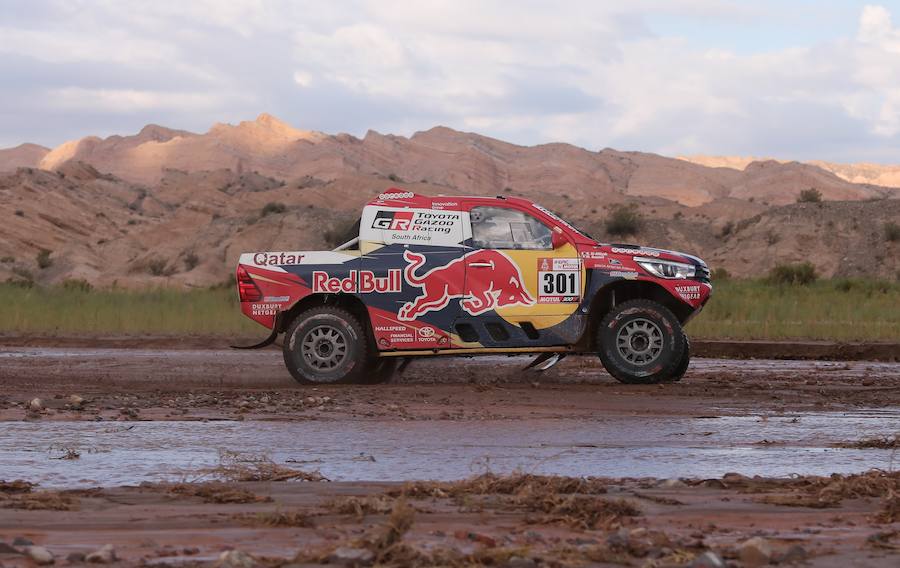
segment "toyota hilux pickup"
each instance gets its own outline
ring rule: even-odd
[[[283,356],[287,369],[299,383],[384,382],[418,356],[535,355],[530,366],[543,371],[570,354],[596,354],[612,377],[624,383],[654,383],[678,381],[686,372],[690,358],[690,343],[683,326],[704,307],[711,294],[710,271],[703,261],[692,255],[633,245],[600,243],[542,206],[527,199],[512,197],[430,197],[392,188],[364,205],[355,236],[334,250],[252,252],[241,254],[235,275],[242,312],[271,331],[268,339],[250,348],[272,345],[283,333]]]

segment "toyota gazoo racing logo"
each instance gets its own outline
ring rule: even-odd
[[[414,211],[400,211],[378,210],[373,221],[372,228],[392,231],[411,232],[422,232],[450,234],[454,226],[458,225],[462,219],[459,212],[439,211],[430,212]]]
[[[402,306],[398,313],[398,319],[409,322],[426,313],[443,309],[454,299],[461,299],[460,306],[471,315],[476,316],[496,308],[514,305],[534,306],[535,300],[527,291],[520,270],[511,259],[501,252],[493,250],[477,250],[455,259],[443,266],[436,267],[421,275],[416,272],[425,264],[425,255],[408,251],[404,251],[404,258],[408,263],[403,272],[407,284],[423,289],[419,296]],[[479,270],[476,277],[466,279],[466,265],[485,267]]]
[[[410,229],[411,224],[414,213],[410,211],[391,211],[381,210],[376,212],[376,216],[373,221],[372,228],[377,229],[401,231],[406,231]]]

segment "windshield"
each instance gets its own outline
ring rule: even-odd
[[[535,208],[541,211],[562,225],[591,240],[595,241],[597,240],[585,231],[579,228],[548,209],[538,204],[532,203]]]

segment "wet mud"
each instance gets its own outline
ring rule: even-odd
[[[291,380],[276,349],[262,351],[7,347],[0,351],[0,482],[25,481],[36,485],[0,484],[0,543],[0,565],[27,565],[25,541],[46,548],[62,566],[111,543],[121,564],[215,565],[223,553],[248,554],[260,565],[343,563],[336,551],[361,557],[360,564],[429,565],[585,565],[684,566],[709,552],[736,566],[752,565],[750,548],[763,548],[769,561],[827,566],[895,566],[900,558],[900,505],[896,480],[859,483],[873,488],[834,497],[830,475],[893,470],[898,459],[893,441],[900,430],[900,364],[888,362],[696,359],[682,383],[650,386],[619,385],[590,358],[569,358],[545,373],[523,372],[525,357],[418,360],[390,385],[299,386]],[[604,493],[488,493],[433,484],[407,494],[397,489],[424,479],[447,483],[488,473],[500,476],[528,473],[553,479],[601,477]],[[303,473],[290,482],[271,474],[237,477],[224,465],[246,463]]]

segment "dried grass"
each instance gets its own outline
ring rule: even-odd
[[[867,498],[881,498],[885,500],[885,508],[879,514],[879,518],[892,518],[891,502],[900,494],[900,471],[889,472],[875,469],[864,473],[847,475],[833,474],[828,477],[809,476],[792,479],[764,478],[728,478],[725,486],[746,493],[774,493],[757,499],[756,502],[784,506],[819,508],[838,507],[844,499]]]
[[[257,503],[272,501],[270,497],[260,496],[248,490],[225,483],[212,482],[204,483],[181,483],[164,486],[168,492],[174,494],[201,498],[205,503],[224,504]]]
[[[780,506],[818,508],[824,508],[835,507],[840,503],[833,500],[822,500],[817,495],[803,494],[775,494],[768,495],[755,499],[756,502]]]
[[[900,531],[894,530],[890,531],[878,532],[871,535],[866,539],[866,544],[875,548],[890,550],[896,550],[900,549],[900,545],[890,542],[900,534]]]
[[[255,482],[266,481],[271,482],[300,480],[312,482],[329,481],[317,471],[309,472],[293,469],[276,463],[267,456],[263,455],[244,455],[234,452],[220,452],[218,466],[201,470],[200,475],[233,482]]]
[[[820,483],[819,494],[820,498],[842,499],[847,498],[874,497],[887,497],[900,491],[900,471],[888,472],[880,470],[871,470],[862,474],[845,475],[834,474],[828,478],[824,478]]]
[[[244,518],[255,526],[278,527],[295,527],[312,528],[314,524],[310,515],[301,511],[284,511],[278,510],[273,512],[261,513]]]
[[[660,504],[674,506],[680,506],[685,504],[683,502],[673,498],[662,496],[654,495],[636,491],[630,492],[634,497],[645,500]]]
[[[579,478],[559,476],[548,476],[518,473],[505,476],[490,473],[486,473],[463,481],[441,483],[435,482],[416,482],[407,484],[401,489],[387,492],[391,495],[412,498],[444,498],[449,497],[458,498],[475,495],[538,495],[550,493],[563,494],[579,494],[592,495],[605,494],[607,490],[605,481],[597,478]]]
[[[533,560],[540,564],[545,560],[556,566],[581,565],[585,560],[629,563],[633,560],[625,554],[598,547],[593,550],[568,548],[568,553],[561,549],[536,557],[526,548],[509,548],[488,544],[474,548],[431,547],[419,549],[404,542],[405,536],[413,526],[415,513],[402,494],[404,490],[417,496],[435,496],[435,489],[440,489],[442,498],[461,498],[464,490],[479,492],[476,496],[499,498],[494,501],[504,506],[542,514],[544,522],[563,522],[580,527],[606,526],[611,520],[640,514],[633,504],[623,500],[610,500],[592,495],[553,493],[554,488],[563,491],[574,491],[576,487],[598,492],[599,487],[547,479],[526,480],[524,476],[516,476],[516,480],[481,476],[475,479],[455,484],[435,484],[417,483],[394,492],[398,497],[392,502],[383,497],[371,501],[352,497],[332,501],[330,505],[340,512],[355,514],[359,509],[383,512],[388,503],[393,503],[389,515],[385,522],[360,539],[318,550],[308,550],[299,554],[293,561],[302,564],[327,563],[330,555],[336,547],[362,548],[372,552],[375,566],[400,566],[413,568],[437,566],[452,568],[495,566],[507,566],[514,557]],[[541,500],[534,497],[538,494],[542,495]]]
[[[875,521],[881,523],[892,523],[900,521],[900,493],[893,492],[884,499],[881,510],[875,515]]]
[[[541,497],[525,499],[517,498],[513,501],[514,508],[542,513],[530,521],[545,524],[563,524],[577,529],[590,530],[599,528],[608,529],[619,525],[627,517],[639,516],[642,512],[635,505],[624,499],[608,499],[591,496],[582,496],[570,495],[564,496],[547,494]]]
[[[792,478],[726,477],[721,483],[724,488],[736,489],[744,493],[757,493],[781,491],[787,490],[815,494],[824,499],[837,499],[867,497],[886,497],[890,491],[900,491],[900,471],[890,472],[876,469],[860,474],[833,474],[827,477],[811,476]],[[695,481],[694,485],[704,483]]]
[[[16,480],[12,481],[0,481],[0,493],[13,494],[30,493],[36,485],[36,484],[22,480]]]
[[[369,514],[384,514],[391,513],[396,503],[392,497],[384,495],[374,495],[376,496],[358,497],[354,496],[337,498],[330,501],[325,504],[326,508],[338,514],[347,515],[352,515],[360,519]]]
[[[412,527],[414,518],[414,510],[404,500],[399,500],[394,505],[388,518],[387,522],[378,535],[372,542],[372,546],[376,552],[381,551],[385,551],[400,541],[405,534]]]
[[[540,523],[563,524],[582,529],[591,529],[614,526],[625,518],[640,515],[640,510],[633,504],[624,500],[610,500],[597,497],[607,492],[606,481],[595,478],[580,478],[557,476],[547,476],[518,473],[506,476],[487,473],[466,480],[445,483],[427,482],[414,482],[388,494],[408,498],[449,498],[471,510],[479,510],[485,508],[497,508],[540,513],[530,521]]]
[[[529,557],[529,550],[522,548],[488,547],[481,547],[469,553],[463,553],[455,549],[439,548],[419,553],[418,557],[409,565],[415,568],[421,568],[437,566],[455,568],[508,566],[514,557],[525,558]]]
[[[11,509],[34,510],[44,510],[67,511],[76,509],[78,504],[78,500],[70,496],[54,491],[41,491],[35,492],[21,493],[9,498],[2,506]]]
[[[835,447],[853,449],[896,449],[900,448],[900,435],[894,435],[892,436],[885,436],[869,438],[851,442],[846,442],[835,444]]]

